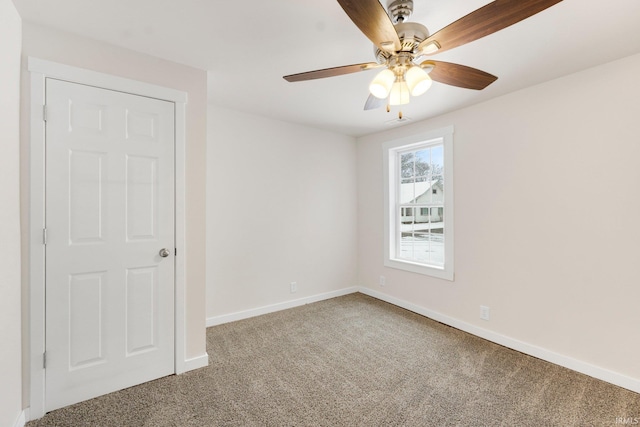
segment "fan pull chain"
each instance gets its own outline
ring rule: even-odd
[[[399,120],[402,120],[403,116],[402,110],[399,110],[398,117]],[[386,108],[387,113],[389,113],[391,110],[391,108],[389,104],[388,105],[387,103]]]

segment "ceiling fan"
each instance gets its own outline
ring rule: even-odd
[[[385,68],[376,75],[369,87],[370,94],[363,109],[368,110],[386,105],[389,112],[391,106],[408,104],[411,96],[419,96],[428,90],[433,80],[458,87],[481,90],[495,81],[497,77],[483,71],[462,65],[427,59],[428,56],[460,46],[496,32],[536,14],[558,3],[563,0],[496,0],[472,12],[431,35],[425,25],[406,21],[413,11],[413,0],[388,0],[388,13],[378,0],[338,0],[339,4],[358,28],[373,42],[376,62],[361,63],[306,72],[284,76],[289,83],[343,75],[378,68]],[[401,110],[398,118],[403,119]]]

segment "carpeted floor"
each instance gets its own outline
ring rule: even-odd
[[[361,294],[354,294],[280,312],[210,328],[207,332],[207,348],[210,358],[210,366],[178,376],[171,376],[52,412],[39,420],[28,423],[28,427],[65,426],[404,426],[615,426],[640,418],[640,395],[552,364],[524,355]]]

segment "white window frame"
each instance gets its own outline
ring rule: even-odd
[[[384,266],[454,281],[454,208],[453,157],[453,140],[454,126],[447,127],[389,141],[383,144],[384,194]],[[396,256],[399,222],[397,205],[399,194],[399,170],[398,153],[425,145],[439,144],[443,144],[444,162],[444,266],[440,267],[402,259]]]

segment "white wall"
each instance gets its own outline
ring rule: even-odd
[[[29,56],[140,81],[187,92],[186,139],[186,233],[186,331],[185,353],[187,359],[201,357],[206,353],[205,328],[205,233],[205,215],[206,146],[207,72],[90,39],[24,22],[23,29],[23,58]],[[23,170],[22,195],[24,224],[27,224],[29,192],[28,168],[29,126],[29,76],[24,61],[23,66],[22,99],[22,160]],[[24,264],[23,271],[25,306],[25,316],[28,316],[27,283],[28,265]],[[28,229],[23,225],[23,239],[24,257],[28,252],[26,237]],[[28,394],[25,389],[25,402],[28,402]]]
[[[20,65],[21,39],[21,19],[10,0],[0,0],[0,139],[2,143],[2,154],[0,158],[0,230],[0,404],[0,426],[15,426],[22,411],[21,391],[22,387],[21,368],[21,302],[20,239],[19,148]]]
[[[640,391],[640,335],[640,267],[638,245],[640,241],[640,84],[640,55],[635,55],[423,122],[358,139],[359,284],[448,317],[543,349],[620,375]],[[455,202],[455,283],[383,267],[383,238],[382,147],[383,141],[454,124]],[[491,321],[479,321],[479,305],[491,307]],[[378,287],[378,276],[385,275],[387,286]]]
[[[233,111],[210,105],[207,159],[207,317],[226,315],[356,286],[356,155],[355,140],[350,137]],[[297,281],[298,291],[292,295],[288,284]]]

